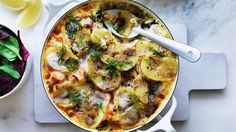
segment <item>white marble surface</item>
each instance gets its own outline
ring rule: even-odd
[[[158,11],[159,16],[166,22],[179,23],[185,23],[188,28],[188,38],[190,45],[193,45],[199,48],[204,52],[221,52],[226,55],[228,62],[228,82],[227,87],[224,91],[192,92],[190,95],[190,116],[188,121],[174,123],[174,127],[181,132],[220,132],[225,131],[230,132],[234,132],[236,129],[235,121],[236,115],[235,111],[236,107],[236,72],[233,67],[236,67],[235,55],[236,57],[236,36],[235,38],[236,30],[236,0],[137,0],[145,4],[149,7],[154,8]],[[16,132],[14,131],[23,132],[50,132],[79,131],[75,126],[68,124],[37,124],[33,118],[33,75],[32,73],[25,86],[12,96],[0,101],[0,132]],[[15,23],[17,17],[17,13],[6,10],[4,7],[0,6],[0,10],[1,16],[0,23],[10,27],[15,30],[20,29]],[[34,46],[34,41],[38,34],[33,34],[32,28],[22,29],[21,28],[23,40],[29,50],[35,50],[38,48]]]

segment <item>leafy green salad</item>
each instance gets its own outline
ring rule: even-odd
[[[11,91],[19,82],[25,70],[26,61],[27,61],[29,54],[29,53],[24,46],[21,41],[19,32],[18,30],[18,35],[17,35],[9,29],[7,27],[1,26],[0,27],[0,85],[0,96],[1,96]]]

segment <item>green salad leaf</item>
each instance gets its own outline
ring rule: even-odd
[[[17,55],[20,60],[22,60],[22,59],[20,55],[20,49],[17,39],[11,36],[9,38],[2,40],[0,40],[0,54],[6,58],[10,61],[14,61],[16,58]]]
[[[14,52],[7,48],[6,48],[0,44],[0,55],[1,55],[9,61],[14,61],[17,57],[17,56]]]
[[[20,76],[19,72],[14,69],[14,68],[9,65],[2,65],[1,67],[0,65],[0,70],[8,74],[14,78],[17,79],[21,78],[20,77]]]

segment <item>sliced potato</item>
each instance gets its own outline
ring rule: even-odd
[[[143,80],[141,75],[138,75],[133,81],[133,86],[136,96],[138,96],[140,101],[141,101],[145,104],[149,103],[148,102],[148,96],[149,94],[148,85],[147,83],[144,79]]]
[[[114,97],[114,106],[117,110],[114,114],[111,119],[114,121],[115,121],[122,125],[122,127],[128,127],[128,125],[134,124],[138,122],[139,121],[139,117],[137,112],[138,112],[141,107],[142,109],[143,104],[139,101],[137,96],[135,94],[134,90],[130,87],[121,87],[115,92]]]
[[[176,75],[177,71],[177,60],[173,58],[167,57],[162,58],[153,56],[147,56],[143,58],[141,62],[141,71],[143,75],[149,79],[156,81],[169,81]]]
[[[101,104],[98,109],[102,109],[105,113],[106,111],[106,109],[110,101],[111,95],[108,93],[104,93],[97,90],[96,90],[93,95],[89,100],[91,105],[95,105],[101,103]]]
[[[133,88],[129,87],[120,87],[115,91],[114,96],[114,101],[113,99],[115,106],[119,107],[118,106],[120,107],[127,108],[130,106],[135,106],[135,107],[139,105],[142,105],[141,102],[138,101],[138,97],[137,97]]]
[[[114,16],[113,19],[112,24],[114,29],[120,34],[126,37],[128,37],[129,36],[131,32],[133,27],[136,25],[137,25],[137,19],[128,11],[119,11],[121,12],[117,13],[118,14]]]
[[[115,41],[114,42],[108,45],[107,51],[107,55],[113,56],[111,55],[116,54],[123,50],[124,47],[119,43]]]
[[[99,109],[98,112],[98,114],[94,121],[94,123],[89,127],[94,128],[95,128],[101,123],[104,118],[105,115],[104,114],[103,110]]]
[[[68,45],[66,45],[60,42],[54,41],[53,40],[50,44],[50,46],[46,51],[45,55],[47,56],[49,54],[53,52],[58,53],[60,52],[63,46],[64,46],[65,50],[65,54],[64,58],[66,59],[71,57],[72,58],[77,59],[79,58],[75,55],[74,54]]]
[[[154,53],[152,51],[153,49],[159,51],[160,47],[161,46],[153,42],[152,42],[141,41],[137,43],[136,46],[136,50],[138,55],[141,56],[151,55]]]
[[[56,51],[60,51],[63,45],[65,46],[66,52],[64,57],[66,58],[64,59],[71,58],[69,57],[76,59],[78,59],[78,57],[74,54],[70,48],[69,46],[68,48],[68,46],[58,42],[56,42],[55,44],[54,42],[54,46],[56,50]]]
[[[83,96],[83,94],[90,95],[92,93],[92,89],[93,89],[92,85],[88,83],[82,83],[75,86],[77,87],[74,87],[74,91],[75,90]]]
[[[106,109],[107,111],[107,106],[110,101],[111,95],[107,93],[103,93],[99,91],[96,90],[89,98],[88,102],[90,103],[86,104],[83,105],[86,105],[82,108],[86,108],[87,106],[88,108],[83,111],[83,112],[85,123],[87,123],[88,126],[89,124],[91,128],[96,128],[101,122],[105,117]],[[91,107],[90,109],[88,106],[90,105]]]
[[[102,62],[95,60],[90,56],[87,60],[87,61],[89,68],[89,77],[96,86],[100,89],[104,91],[111,91],[115,89],[119,86],[121,79],[121,75],[119,71],[115,70],[115,69],[111,71],[106,69],[105,65],[100,63],[102,63]]]
[[[131,48],[126,48],[125,50],[121,51],[117,54],[113,56],[106,55],[102,56],[101,60],[105,63],[107,64],[114,63],[115,67],[120,71],[127,71],[131,69],[135,66],[137,61],[138,61],[138,57],[135,49]]]
[[[94,28],[91,35],[91,39],[93,43],[98,43],[96,44],[101,43],[102,40],[106,42],[114,38],[114,37],[110,31],[104,28],[99,28],[101,29],[97,28]]]
[[[115,105],[118,107],[118,106],[124,109],[125,108],[127,108],[130,104],[131,106],[131,100],[130,95],[134,95],[134,92],[132,88],[130,87],[121,87],[116,91],[115,92],[114,96],[114,100],[113,100]]]
[[[94,129],[95,128],[102,122],[105,116],[105,114],[102,110],[102,109],[97,110],[97,109],[93,107],[94,108],[88,109],[90,110],[86,109],[83,109],[83,111],[78,113],[76,116],[76,120],[80,121],[83,126],[87,126],[86,127]]]

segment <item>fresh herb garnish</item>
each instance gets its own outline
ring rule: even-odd
[[[97,102],[96,101],[95,107],[96,105],[97,109],[103,109],[103,102],[101,101]]]
[[[99,51],[95,51],[97,52],[93,52],[95,53],[91,55],[91,57],[93,61],[97,61],[101,58],[102,54],[103,53]]]
[[[81,28],[81,24],[80,21],[75,18],[76,17],[69,16],[69,21],[66,25],[66,28],[67,34],[70,40],[71,38],[72,40],[75,39],[76,33],[78,33],[79,32]]]
[[[162,57],[160,58],[164,57],[164,53],[160,51],[156,50],[153,48],[151,48],[151,51],[154,53],[152,54],[158,57]]]
[[[73,92],[69,92],[69,98],[70,100],[78,105],[80,105],[82,101],[83,100],[79,97],[77,92],[75,91],[71,91]]]
[[[85,42],[82,40],[78,41],[80,42],[76,42],[78,48],[81,49],[85,46],[86,42]]]
[[[107,65],[106,64],[106,69],[110,71],[114,70],[117,66],[117,61],[113,59],[112,60],[111,59]]]
[[[71,71],[72,71],[76,70],[79,66],[79,64],[80,64],[78,59],[70,58],[69,59],[65,61],[65,65],[68,70]]]
[[[118,61],[114,59],[109,59],[108,62],[110,62],[106,65],[106,69],[109,70],[113,70],[117,67],[122,67],[120,68],[127,66],[128,65],[132,65],[132,62],[130,61]]]
[[[100,48],[101,50],[101,45],[100,44],[96,44],[92,46],[91,45],[90,51],[89,49],[87,53],[89,54],[92,54],[99,50]]]
[[[59,56],[58,63],[60,65],[62,65],[64,61],[64,57],[66,53],[66,48],[63,44],[59,52]]]

